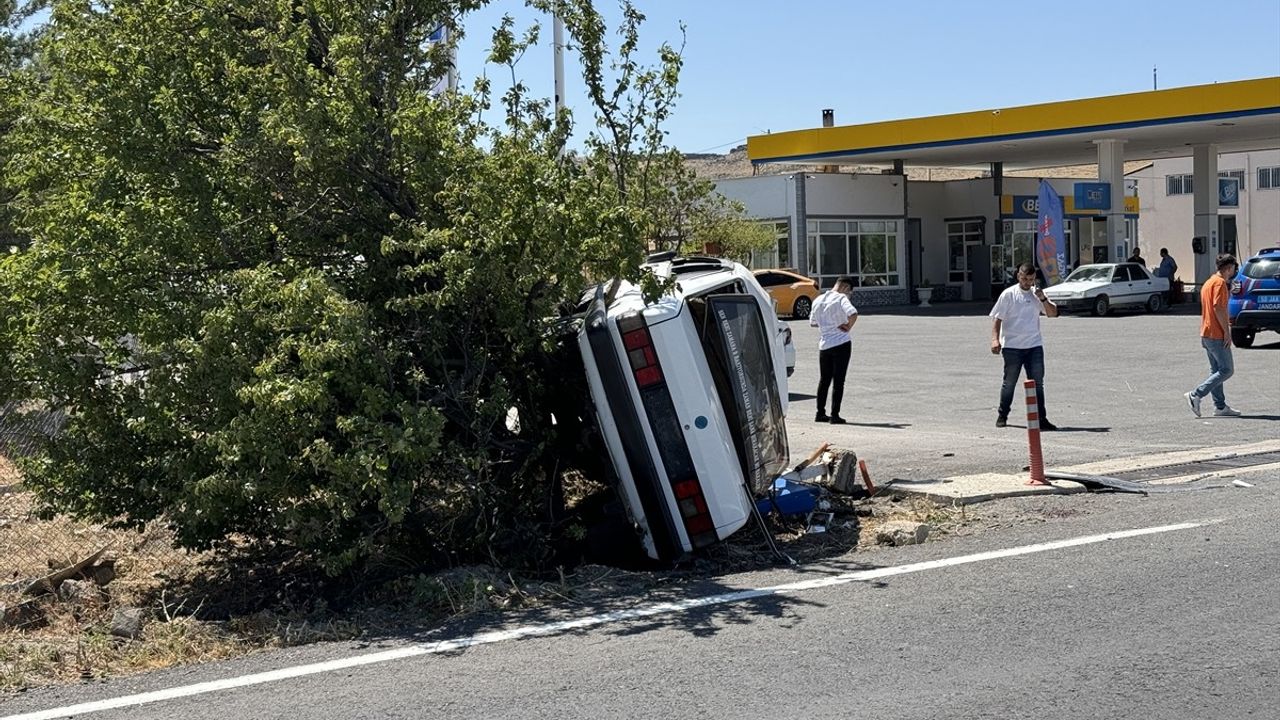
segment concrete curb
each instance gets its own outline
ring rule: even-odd
[[[894,479],[880,490],[880,494],[893,493],[925,497],[942,503],[965,505],[1012,497],[1073,494],[1085,492],[1086,488],[1081,484],[1070,481],[1053,479],[1050,486],[1026,486],[1029,474],[1025,472],[1018,474],[987,473],[935,479]],[[1230,447],[1204,448],[1114,459],[1071,466],[1053,467],[1053,471],[1090,475],[1105,475],[1129,471],[1253,453],[1280,451],[1280,441],[1266,441]],[[1151,484],[1170,484],[1204,477],[1199,475],[1160,481]],[[1227,477],[1234,473],[1223,471],[1214,474]],[[1253,466],[1240,471],[1251,471],[1259,468]]]

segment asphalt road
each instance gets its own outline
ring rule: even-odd
[[[1039,520],[917,546],[858,552],[815,566],[727,576],[647,597],[619,597],[599,606],[570,607],[440,629],[430,634],[311,646],[91,685],[46,689],[0,700],[0,719],[74,716],[114,720],[294,718],[1270,718],[1280,700],[1280,556],[1274,529],[1280,522],[1280,478],[1273,468],[1247,475],[1255,486],[1153,496],[1083,495],[1012,499],[999,502],[1036,509]],[[1179,397],[1207,370],[1190,315],[1133,316],[1047,320],[1049,416],[1072,431],[1044,435],[1049,464],[1275,439],[1280,418],[1280,343],[1236,353],[1237,375],[1228,385],[1228,400],[1249,417],[1195,420]],[[989,327],[981,315],[944,317],[868,313],[859,321],[846,416],[858,423],[840,429],[811,423],[812,400],[792,402],[792,448],[825,439],[857,450],[880,473],[914,477],[1015,470],[1025,463],[1025,432],[993,428],[1000,364],[987,350]],[[793,392],[813,378],[809,329],[796,327],[801,350]],[[483,644],[441,651],[433,642],[487,632]],[[1102,535],[1142,529],[1160,531],[1103,540]],[[732,593],[795,583],[783,591]],[[81,706],[123,698],[121,707]]]
[[[803,456],[823,441],[858,452],[878,478],[925,479],[986,472],[1017,472],[1028,463],[1025,420],[1016,414],[1026,403],[1016,394],[1009,428],[994,427],[1003,369],[1001,358],[990,353],[990,323],[987,305],[967,304],[931,311],[865,308],[854,328],[854,342],[842,414],[851,424],[840,426],[813,423],[817,378],[817,331],[802,321],[790,321],[797,350],[796,370],[790,381],[789,435],[793,455]],[[1176,312],[1124,314],[1100,318],[1074,315],[1042,320],[1046,358],[1045,396],[1047,417],[1063,431],[1041,435],[1046,465],[1050,467],[1177,450],[1240,444],[1280,438],[1280,334],[1260,334],[1253,349],[1235,349],[1236,374],[1226,384],[1227,402],[1245,414],[1240,418],[1193,417],[1182,396],[1208,376],[1208,362],[1200,343],[1198,309],[1182,305]],[[1202,403],[1211,415],[1212,400]]]

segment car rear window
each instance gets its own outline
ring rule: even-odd
[[[718,394],[725,408],[730,430],[745,477],[753,492],[763,492],[784,469],[788,455],[784,416],[774,369],[768,326],[755,299],[749,295],[710,295],[705,298],[706,306],[694,302],[695,317],[700,317],[698,332],[706,349],[708,361]]]
[[[1260,258],[1247,262],[1243,270],[1243,274],[1247,277],[1253,279],[1265,279],[1276,278],[1280,273],[1280,258]]]

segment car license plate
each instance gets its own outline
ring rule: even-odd
[[[1280,300],[1273,301],[1259,301],[1258,308],[1264,310],[1280,310]]]

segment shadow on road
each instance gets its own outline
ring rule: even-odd
[[[874,423],[852,422],[853,421],[847,423],[848,426],[867,427],[894,429],[906,429],[913,425],[909,423],[893,423],[889,422],[883,423]]]
[[[1107,433],[1111,432],[1111,427],[1078,427],[1058,425],[1056,430],[1052,431],[1042,431],[1042,432],[1065,433],[1081,432],[1094,433]],[[1021,429],[1026,429],[1026,425],[1021,425],[1009,423],[1007,427]]]
[[[788,402],[797,402],[817,399],[815,395],[802,393],[789,392]]]

